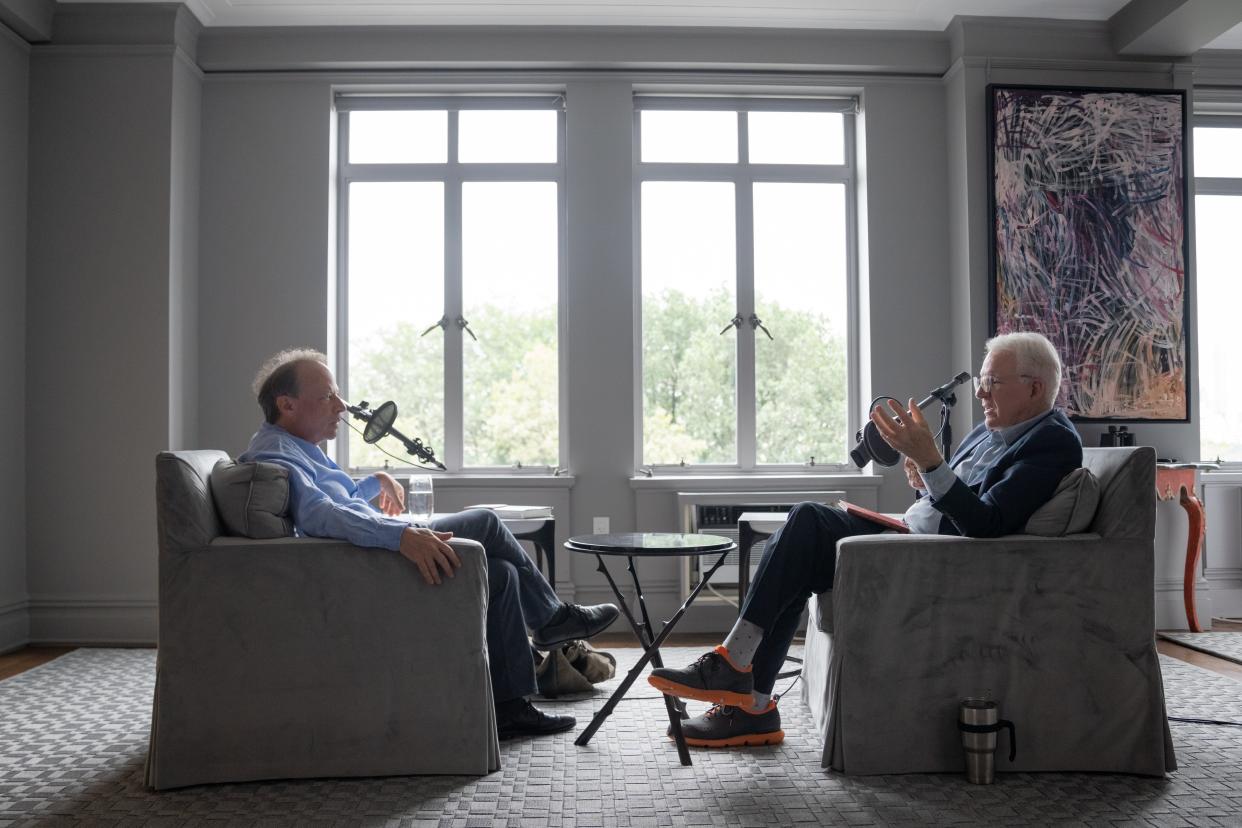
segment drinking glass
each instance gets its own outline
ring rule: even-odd
[[[407,498],[408,513],[413,517],[420,520],[429,520],[434,510],[433,478],[429,475],[412,475],[409,480]]]

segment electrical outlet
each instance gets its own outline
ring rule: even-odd
[[[610,530],[609,528],[610,522],[609,517],[603,516],[601,517],[593,517],[593,534],[609,534]]]

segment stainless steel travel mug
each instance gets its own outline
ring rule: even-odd
[[[1003,728],[1008,728],[1010,737],[1010,761],[1014,760],[1016,753],[1015,731],[1012,722],[999,718],[998,704],[989,698],[965,698],[960,704],[958,727],[962,734],[962,740],[965,753],[965,768],[968,781],[975,784],[992,784],[995,778],[995,752],[997,745],[997,732]]]

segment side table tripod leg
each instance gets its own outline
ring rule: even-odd
[[[624,597],[603,561],[601,556],[597,555],[598,566],[596,570],[602,573],[617,599],[623,614],[631,626],[640,644],[644,649],[644,655],[628,673],[625,678],[584,730],[575,740],[576,745],[585,746],[612,712],[645,668],[652,655],[652,650],[649,646],[649,640],[645,635],[640,621],[636,619]]]

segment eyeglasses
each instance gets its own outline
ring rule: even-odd
[[[1015,382],[1015,380],[1000,380],[990,375],[972,376],[973,385],[976,392],[991,393],[994,386]],[[1029,381],[1036,378],[1029,375],[1018,375],[1018,381]]]

